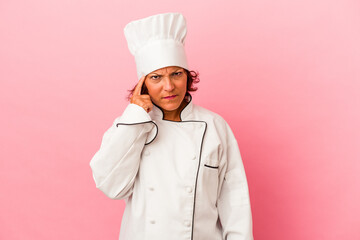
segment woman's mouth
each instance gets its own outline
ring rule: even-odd
[[[163,98],[165,99],[173,99],[178,95],[170,95],[172,96],[167,96]]]

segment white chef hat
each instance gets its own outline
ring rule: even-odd
[[[154,15],[141,19],[133,21],[127,24],[124,29],[124,33],[131,53],[135,58],[138,79],[140,79],[142,75],[146,75],[158,69],[169,66],[178,66],[189,70],[188,67],[186,55],[184,47],[185,43],[185,39],[187,31],[185,17],[180,13],[164,13],[160,14]]]

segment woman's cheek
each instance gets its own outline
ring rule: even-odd
[[[160,100],[161,93],[161,89],[157,88],[152,88],[150,89],[149,90],[149,94],[152,99],[156,100]]]

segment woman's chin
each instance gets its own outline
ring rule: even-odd
[[[169,112],[177,110],[180,106],[181,105],[181,101],[180,103],[164,103],[159,105],[159,107],[160,107],[165,111],[169,111]]]
[[[177,110],[180,106],[180,105],[173,106],[165,105],[166,106],[161,106],[161,107],[164,111],[168,111],[169,112]]]

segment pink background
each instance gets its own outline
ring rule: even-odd
[[[237,1],[135,1],[35,0],[31,1],[9,0],[0,2],[0,100],[1,113],[0,190],[0,239],[117,239],[125,202],[109,199],[95,187],[89,162],[100,146],[102,135],[127,105],[125,98],[127,92],[136,82],[135,62],[127,47],[123,29],[127,22],[154,14],[174,11],[183,13],[188,23],[188,33],[185,44],[190,68],[200,72],[199,91],[193,95],[194,102],[220,114],[228,121],[237,138],[248,178],[254,223],[254,236],[256,240],[351,240],[360,239],[360,152],[360,96],[360,2],[356,0]]]

